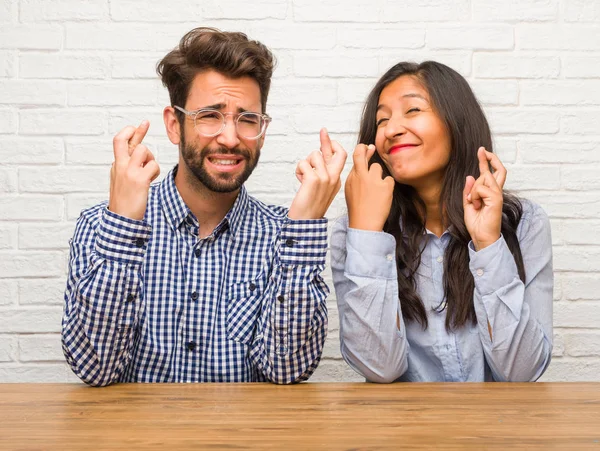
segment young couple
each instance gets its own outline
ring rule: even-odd
[[[346,152],[322,130],[320,151],[312,152],[295,170],[301,185],[289,209],[265,205],[249,195],[243,185],[257,164],[269,122],[266,107],[274,61],[270,50],[242,34],[202,28],[191,30],[158,65],[158,72],[169,92],[171,104],[163,112],[168,139],[179,147],[179,163],[159,184],[150,184],[160,174],[158,165],[143,140],[150,124],[124,128],[115,137],[109,201],[81,212],[71,246],[62,335],[64,353],[73,371],[86,383],[101,386],[116,382],[176,382],[265,381],[291,383],[307,380],[318,366],[327,332],[326,285],[320,275],[326,263],[327,237],[326,211],[340,187]],[[331,240],[331,261],[340,316],[341,351],[345,360],[369,381],[531,381],[540,377],[549,364],[552,347],[552,258],[549,220],[539,206],[502,191],[507,171],[494,153],[488,123],[469,85],[457,72],[437,62],[395,64],[375,85],[366,102],[351,171],[344,187],[349,214],[335,223]]]

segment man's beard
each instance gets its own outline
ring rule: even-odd
[[[249,151],[237,148],[231,149],[220,147],[212,150],[206,147],[199,151],[193,144],[188,144],[182,136],[181,147],[182,157],[185,163],[192,173],[201,184],[211,191],[219,193],[230,193],[239,189],[246,181],[252,173],[258,162],[260,155],[260,150],[258,149],[253,157]],[[221,173],[213,176],[206,170],[205,163],[209,156],[214,154],[229,155],[234,155],[241,156],[245,163],[243,171],[239,174]]]

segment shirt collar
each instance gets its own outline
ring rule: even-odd
[[[175,178],[177,171],[177,166],[175,166],[164,179],[159,188],[161,203],[167,221],[173,230],[178,229],[188,216],[193,217],[193,214],[182,198],[175,184]],[[236,236],[242,225],[244,212],[247,210],[249,202],[249,195],[243,185],[232,207],[227,213],[222,221],[215,229],[214,233],[215,235],[224,230],[225,226],[229,225],[232,234]]]

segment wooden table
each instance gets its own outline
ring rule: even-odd
[[[405,384],[379,385],[363,383],[306,383],[293,386],[277,386],[269,384],[123,384],[102,388],[93,388],[75,384],[0,384],[0,449],[158,449],[163,450],[186,449],[369,449],[451,448],[496,449],[526,448],[553,449],[600,449],[600,383],[472,384]]]

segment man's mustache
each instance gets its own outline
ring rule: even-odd
[[[240,156],[246,159],[251,159],[251,155],[248,151],[236,148],[232,149],[221,147],[217,149],[203,149],[201,153],[201,158],[206,158],[212,155],[218,154],[221,155],[233,155]]]

